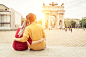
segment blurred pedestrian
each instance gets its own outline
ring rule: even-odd
[[[71,31],[72,33],[72,29],[71,27]]]

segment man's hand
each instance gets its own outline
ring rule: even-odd
[[[20,43],[20,38],[14,38],[13,41],[19,41]]]
[[[16,38],[13,38],[13,41],[16,41]]]

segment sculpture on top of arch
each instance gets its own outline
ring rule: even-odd
[[[44,28],[53,28],[51,27],[56,28],[65,28],[64,21],[64,11],[65,13],[64,6],[63,7],[64,3],[63,2],[61,6],[56,6],[59,4],[57,3],[52,2],[52,5],[50,2],[49,6],[46,6],[43,2],[43,5],[42,10],[43,8],[42,12],[45,16],[42,21],[42,24]],[[52,23],[54,24],[52,27]],[[53,15],[54,18],[52,18]],[[52,21],[52,20],[53,20],[54,21]]]

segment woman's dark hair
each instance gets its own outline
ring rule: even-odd
[[[26,21],[26,26],[30,25],[29,24],[29,21]]]
[[[30,22],[34,22],[36,18],[36,15],[32,13],[30,13],[26,16],[27,20],[29,20]]]

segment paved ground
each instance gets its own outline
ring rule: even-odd
[[[28,47],[28,50],[22,51],[16,51],[12,48],[12,44],[13,40],[12,42],[14,35],[15,37],[15,32],[17,31],[0,31],[0,57],[86,57],[86,31],[84,31],[81,29],[73,29],[73,30],[72,34],[70,31],[65,32],[64,30],[59,30],[55,29],[51,30],[45,29],[46,37],[47,41],[46,39],[47,44],[46,48],[44,50],[40,51],[30,51]]]
[[[86,47],[61,47],[53,46],[49,46],[43,50],[41,51],[30,51],[29,49],[24,51],[16,51],[13,49],[11,44],[0,44],[0,57],[86,57]]]
[[[69,30],[66,32],[63,30],[55,29],[51,30],[45,29],[46,38],[47,40],[46,39],[47,45],[48,46],[55,46],[68,47],[86,47],[86,31],[84,31],[81,29],[73,29],[72,34]],[[15,36],[16,31],[0,31],[0,44],[12,44],[13,40],[12,42],[14,36]]]

